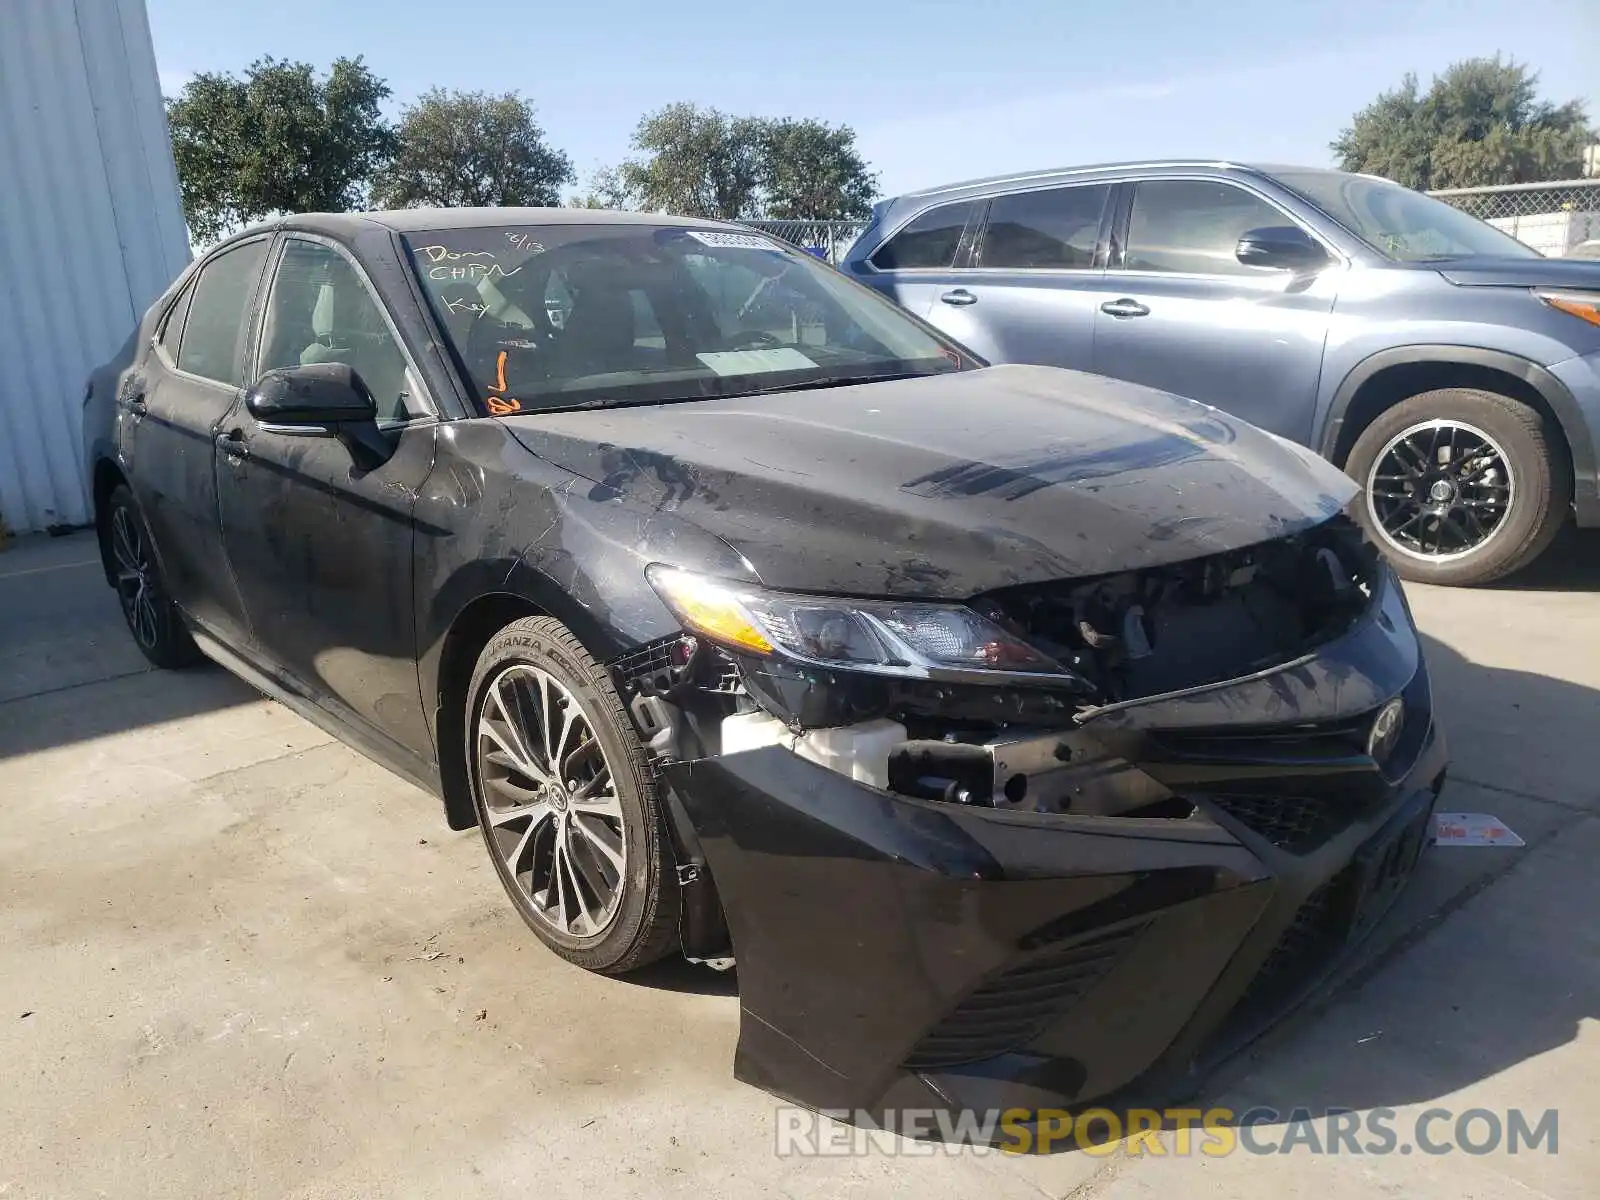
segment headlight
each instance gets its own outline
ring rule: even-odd
[[[1535,296],[1551,307],[1600,327],[1600,293],[1557,290],[1535,290]]]
[[[646,570],[649,582],[686,629],[735,650],[765,656],[780,656],[815,665],[905,677],[958,679],[979,676],[987,682],[1081,682],[1080,677],[966,606],[905,601],[840,599],[770,591],[750,585],[715,579],[655,563]]]

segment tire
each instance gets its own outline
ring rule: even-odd
[[[181,669],[199,664],[204,659],[162,583],[152,537],[126,484],[117,486],[108,497],[103,535],[120,605],[129,630],[143,655],[158,669]]]
[[[1474,388],[1443,388],[1414,396],[1381,413],[1358,437],[1344,468],[1364,489],[1357,516],[1405,579],[1448,586],[1480,585],[1504,577],[1533,561],[1549,544],[1565,521],[1572,497],[1572,474],[1560,438],[1540,412],[1505,395]]]
[[[481,654],[469,687],[465,746],[476,816],[495,871],[518,913],[546,946],[568,961],[599,974],[623,974],[664,957],[678,947],[679,887],[657,775],[606,672],[559,621],[541,616],[515,621],[492,638]],[[557,780],[547,768],[552,740],[566,766]]]

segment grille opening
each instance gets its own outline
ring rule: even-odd
[[[1275,846],[1297,855],[1309,853],[1344,831],[1362,813],[1362,806],[1345,797],[1337,800],[1325,797],[1237,794],[1221,793],[1207,796],[1211,803],[1254,832],[1264,837]]]
[[[936,1069],[985,1060],[1026,1045],[1097,985],[1129,950],[1145,927],[1137,926],[1073,944],[1051,946],[976,988],[916,1044],[904,1062],[910,1070]]]
[[[1031,584],[992,593],[977,604],[981,610],[1092,682],[1104,702],[1117,702],[1215,683],[1285,663],[1344,633],[1372,604],[1380,556],[1350,518],[1340,515],[1294,535],[1210,556],[1092,579]]]

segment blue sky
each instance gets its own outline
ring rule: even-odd
[[[1582,96],[1600,122],[1600,4],[1593,0],[1119,0],[1092,5],[1073,0],[794,0],[773,4],[607,0],[555,5],[515,0],[232,0],[146,0],[163,84],[169,95],[194,71],[238,70],[262,53],[326,64],[341,54],[360,54],[394,89],[393,109],[431,86],[521,92],[533,100],[552,143],[570,154],[582,178],[627,154],[629,135],[642,112],[683,99],[737,113],[808,116],[853,126],[886,194],[987,174],[1087,162],[1179,155],[1327,164],[1328,144],[1354,111],[1413,69],[1424,82],[1457,58],[1500,51],[1540,70],[1544,94],[1559,101]]]

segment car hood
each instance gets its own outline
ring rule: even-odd
[[[1557,287],[1580,289],[1600,289],[1600,262],[1585,259],[1505,257],[1480,256],[1436,265],[1438,272],[1451,283],[1464,286]]]
[[[769,587],[854,594],[963,598],[1011,584],[1090,576],[1202,556],[1286,535],[1337,514],[1355,493],[1353,482],[1310,452],[1204,405],[1134,385],[1070,371],[1014,365],[904,380],[673,404],[500,417],[527,450],[587,480],[590,502],[639,506],[716,534],[733,547]]]

